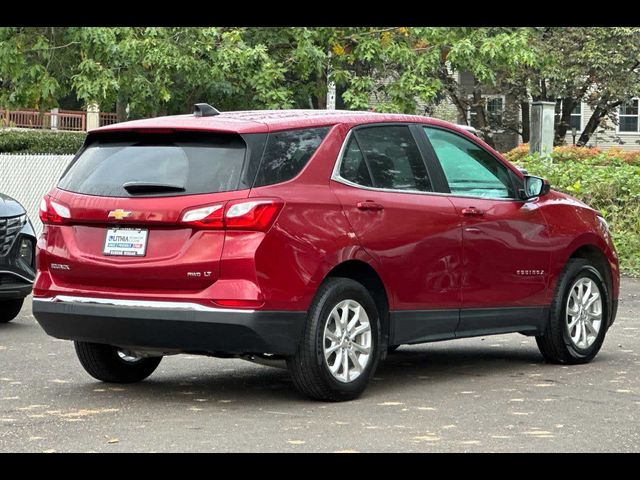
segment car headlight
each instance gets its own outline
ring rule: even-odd
[[[25,238],[21,240],[19,251],[19,256],[28,266],[33,266],[33,253],[34,249],[32,240]]]

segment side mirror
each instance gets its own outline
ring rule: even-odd
[[[547,194],[550,190],[550,185],[548,181],[540,177],[528,175],[525,175],[524,180],[524,188],[520,190],[520,195],[523,200],[534,198]]]

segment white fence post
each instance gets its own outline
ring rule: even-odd
[[[96,128],[100,126],[99,116],[100,112],[98,104],[92,103],[87,106],[87,117],[86,130],[89,131]]]
[[[59,108],[52,108],[50,112],[51,114],[50,119],[51,121],[50,126],[51,130],[58,130],[58,118]]]

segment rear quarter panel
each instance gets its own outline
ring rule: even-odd
[[[288,182],[251,189],[250,197],[277,197],[285,200],[285,206],[274,224],[263,239],[255,239],[259,245],[252,256],[250,248],[245,250],[242,236],[227,235],[221,266],[221,277],[226,280],[232,278],[245,278],[255,263],[255,280],[266,302],[263,308],[273,310],[307,310],[317,289],[329,271],[344,261],[357,259],[369,264],[379,273],[376,263],[360,246],[345,216],[341,205],[329,187],[330,175],[349,126],[342,124],[333,127],[324,141],[298,176]]]

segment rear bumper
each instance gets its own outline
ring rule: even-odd
[[[21,299],[26,297],[32,292],[32,279],[17,273],[12,270],[5,270],[0,265],[0,301],[4,300]]]
[[[28,284],[10,284],[6,285],[0,285],[0,301],[5,300],[22,299],[26,297],[31,293],[32,289],[32,285]]]
[[[226,354],[255,353],[267,353],[291,356],[295,351],[304,326],[306,312],[296,311],[271,311],[220,309],[182,302],[134,301],[58,296],[53,298],[33,298],[33,315],[48,334],[56,338],[106,344],[134,349],[150,349],[172,352]]]

